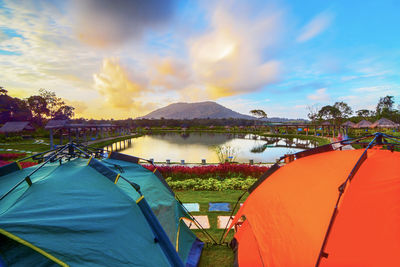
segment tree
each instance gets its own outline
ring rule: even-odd
[[[356,112],[357,116],[361,118],[366,119],[375,115],[374,112],[366,109],[360,109],[362,110],[357,110]]]
[[[57,119],[68,119],[74,116],[74,107],[66,105],[66,104],[62,99],[62,98],[57,97],[55,93],[44,89],[40,89],[39,92],[39,96],[45,99],[49,113],[50,118]]]
[[[316,122],[318,118],[319,106],[317,104],[311,105],[307,106],[307,108],[309,112],[307,115],[310,120],[311,120],[313,124],[314,123]]]
[[[53,115],[53,119],[62,120],[69,119],[73,117],[74,115],[74,107],[66,105],[62,105]]]
[[[8,91],[5,89],[3,88],[5,87],[0,86],[0,95],[7,95]]]
[[[35,96],[30,96],[27,100],[28,106],[32,113],[34,121],[39,125],[43,125],[43,120],[45,116],[49,116],[50,114],[50,110],[48,109],[46,99],[41,96],[37,95]]]
[[[381,114],[383,110],[387,109],[385,110],[391,111],[393,108],[394,100],[394,96],[390,96],[388,95],[384,97],[381,97],[376,107],[376,112],[377,114]]]
[[[10,96],[7,94],[8,92],[4,87],[0,87],[0,123],[4,123],[10,121],[23,121],[30,120],[31,118],[31,113],[28,107],[26,102],[18,98],[14,98]]]
[[[341,113],[339,109],[333,106],[329,105],[328,105],[321,108],[318,113],[318,118],[325,120],[327,120],[333,123],[336,123],[338,119],[339,118],[341,117]]]
[[[378,119],[383,117],[388,118],[390,118],[395,117],[398,112],[399,111],[394,110],[393,106],[394,104],[394,96],[390,96],[388,95],[384,97],[381,97],[376,107],[376,115]]]
[[[260,119],[267,118],[267,114],[265,113],[266,112],[260,109],[254,109],[256,110],[251,110],[250,113],[254,116],[258,117]]]
[[[28,106],[27,102],[21,99],[17,98],[12,98],[9,104],[10,118],[11,120],[18,121],[30,121],[32,118],[32,114]]]
[[[346,103],[342,101],[343,102],[334,102],[336,103],[332,106],[337,109],[338,109],[340,113],[340,117],[341,119],[345,119],[352,115],[353,112],[350,106]]]

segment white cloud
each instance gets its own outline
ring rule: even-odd
[[[301,32],[297,39],[298,42],[305,42],[313,38],[324,31],[331,23],[333,19],[333,15],[330,13],[326,12],[322,12],[315,17],[306,25],[301,29]]]
[[[317,89],[314,94],[311,94],[307,96],[307,98],[316,102],[326,102],[330,100],[330,96],[327,94],[326,89],[327,88],[319,88],[321,89]]]
[[[362,87],[353,89],[352,91],[360,93],[376,93],[376,92],[382,95],[385,94],[391,94],[396,93],[392,88],[392,86],[382,85],[378,86]]]
[[[191,39],[188,44],[190,56],[190,64],[193,70],[195,78],[210,98],[217,99],[222,97],[251,92],[258,90],[264,86],[275,82],[279,77],[281,72],[280,67],[280,62],[271,57],[264,58],[261,56],[279,40],[280,31],[283,30],[282,21],[282,11],[274,9],[264,13],[262,17],[253,17],[245,11],[236,5],[231,5],[231,2],[221,1],[216,8],[212,11],[213,13],[210,31]],[[268,36],[268,38],[260,38],[260,36]]]

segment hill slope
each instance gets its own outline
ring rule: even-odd
[[[256,118],[236,112],[221,105],[215,102],[209,101],[204,102],[190,103],[174,103],[162,108],[156,110],[140,118],[154,119],[158,119],[162,118],[169,119],[184,119],[207,118],[216,119],[227,118],[231,118],[248,119],[252,120]]]

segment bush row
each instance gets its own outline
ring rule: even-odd
[[[21,141],[24,139],[20,136],[13,136],[5,137],[4,135],[0,135],[0,141],[1,143],[8,142],[16,142]]]
[[[175,180],[169,176],[166,180],[170,187],[174,190],[191,190],[198,191],[205,190],[212,191],[235,190],[245,190],[249,188],[258,179],[252,178],[229,178],[224,180],[220,180],[213,178],[203,179],[205,178],[194,178],[183,180]]]

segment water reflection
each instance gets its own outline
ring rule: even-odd
[[[144,158],[152,158],[157,162],[165,162],[168,158],[172,162],[178,162],[183,159],[189,163],[200,163],[203,158],[209,163],[214,163],[218,162],[218,158],[215,152],[215,146],[231,146],[238,152],[235,161],[242,162],[247,162],[252,159],[256,162],[273,162],[284,154],[293,153],[316,146],[315,142],[308,140],[295,139],[271,137],[266,137],[250,134],[212,133],[186,133],[183,134],[175,133],[167,133],[147,135],[138,138],[132,139],[132,146],[121,150],[122,153],[133,155]]]

